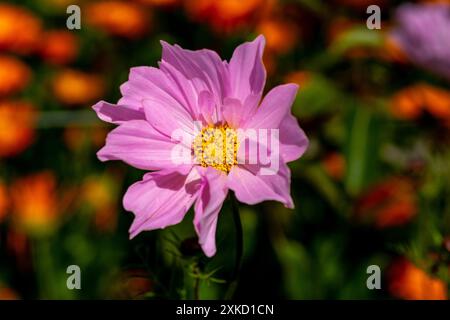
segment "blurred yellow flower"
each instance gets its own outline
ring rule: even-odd
[[[35,133],[34,129],[35,115],[34,107],[29,103],[21,101],[0,101],[0,157],[15,156],[27,148],[33,141]]]
[[[57,99],[61,102],[67,105],[77,105],[86,104],[97,100],[102,96],[104,89],[103,79],[99,75],[91,74],[80,71],[69,69],[67,69],[62,71],[53,78],[52,85],[53,91]]]
[[[12,205],[12,220],[17,227],[31,235],[37,235],[46,234],[54,230],[56,226],[59,214],[58,201],[56,189],[56,180],[54,176],[51,172],[45,171],[17,179],[11,186],[10,190]]]
[[[445,283],[439,279],[431,276],[421,269],[420,269],[408,260],[401,258],[393,263],[390,268],[388,278],[389,285],[388,283],[390,293],[397,298],[409,300],[445,300],[448,298],[447,293],[447,287]]]
[[[74,33],[69,31],[61,30],[55,30],[44,33],[42,41],[39,52],[41,57],[46,61],[53,64],[66,64],[72,62],[76,57],[78,53],[78,44],[77,39]]]
[[[28,66],[20,60],[12,56],[0,55],[0,98],[17,93],[24,89],[28,84],[31,76],[31,72]]]
[[[127,38],[137,38],[142,36],[149,30],[150,24],[150,13],[146,11],[143,7],[136,3],[132,3],[123,1],[101,1],[87,4],[85,8],[86,19],[86,23],[102,30],[105,32],[110,34]]]
[[[34,51],[39,42],[42,28],[40,19],[28,10],[19,6],[8,4],[0,4],[0,50],[6,50],[21,54],[27,54]]]
[[[415,119],[421,116],[425,111],[436,118],[444,121],[449,121],[450,117],[450,92],[446,90],[426,84],[417,84],[401,90],[393,96],[390,103],[390,107],[393,114],[395,116],[402,119]]]

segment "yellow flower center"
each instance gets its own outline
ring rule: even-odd
[[[210,127],[204,127],[201,131],[195,138],[193,142],[192,147],[196,161],[202,166],[205,167],[209,166],[221,171],[227,173],[231,170],[232,166],[237,164],[238,139],[236,130],[235,130],[225,125]]]

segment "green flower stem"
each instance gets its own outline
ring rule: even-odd
[[[233,272],[229,281],[229,286],[226,293],[225,298],[228,300],[233,298],[238,282],[242,263],[243,249],[243,232],[242,225],[239,212],[239,208],[237,200],[234,193],[230,193],[230,197],[232,208],[233,221],[235,226],[236,240],[235,263]]]

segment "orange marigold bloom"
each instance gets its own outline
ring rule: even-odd
[[[29,82],[31,76],[31,72],[28,66],[17,58],[10,56],[4,56],[0,56],[0,97],[4,97],[19,92],[25,88]]]
[[[248,1],[236,0],[221,1],[211,0],[185,0],[185,5],[187,13],[192,19],[201,22],[205,22],[212,26],[215,31],[222,32],[228,32],[245,25],[247,25],[255,19],[260,9],[264,7],[267,1],[263,0],[246,0]]]
[[[48,62],[54,64],[66,64],[72,62],[76,58],[78,51],[78,42],[76,37],[74,33],[69,31],[61,30],[56,30],[54,31],[50,31],[45,33],[43,37],[42,42],[40,49],[40,54],[43,59]]]
[[[4,101],[0,103],[0,157],[14,156],[26,149],[33,141],[35,133],[34,129],[35,115],[34,107],[28,103],[20,101]]]
[[[104,89],[103,79],[99,75],[90,74],[75,70],[67,69],[55,76],[52,83],[53,91],[57,99],[61,102],[68,105],[77,105],[90,103],[98,99],[102,96]]]
[[[0,180],[0,224],[5,217],[6,216],[8,207],[9,201],[7,193],[6,187]]]
[[[42,28],[40,20],[36,16],[26,9],[15,5],[5,4],[0,4],[0,50],[6,50],[21,54],[27,54],[33,52],[38,44]]]
[[[149,13],[143,7],[136,3],[131,3],[123,1],[102,1],[100,2],[90,3],[85,7],[86,17],[86,22],[91,25],[96,27],[110,34],[127,38],[138,38],[145,34],[149,28]]]
[[[266,48],[276,53],[281,54],[287,53],[295,47],[298,41],[299,35],[299,31],[297,27],[294,23],[287,21],[279,19],[268,19],[262,21],[257,28],[257,32],[263,34],[266,39]]]
[[[443,300],[447,299],[447,288],[445,283],[439,279],[427,274],[426,272],[419,268],[409,261],[403,258],[401,258],[393,263],[389,271],[388,278],[388,285],[390,293],[397,298],[409,300]]]
[[[418,84],[405,88],[392,97],[390,105],[392,113],[397,117],[403,119],[414,119],[419,117],[425,111],[437,118],[446,121],[450,120],[450,93],[449,91],[426,84]]]
[[[39,235],[53,230],[56,225],[59,212],[56,189],[56,180],[54,176],[51,172],[43,172],[20,178],[13,183],[11,187],[12,215],[13,222],[20,228],[31,234]]]
[[[386,180],[374,186],[360,197],[357,202],[355,209],[357,219],[365,221],[373,221],[376,227],[381,228],[397,226],[407,223],[417,214],[417,201],[414,187],[411,181],[405,178],[399,178],[395,177]]]

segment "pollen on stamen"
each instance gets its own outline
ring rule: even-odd
[[[211,167],[229,174],[232,167],[237,164],[238,139],[236,130],[235,130],[225,125],[220,126],[212,126],[204,127],[201,131],[195,138],[192,144],[192,148],[195,159],[198,164],[204,167]]]

